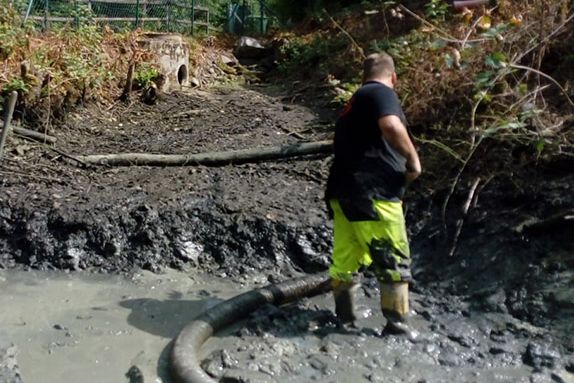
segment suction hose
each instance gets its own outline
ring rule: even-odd
[[[208,310],[184,327],[175,340],[170,356],[169,365],[171,375],[176,383],[213,383],[217,382],[202,370],[198,356],[201,347],[209,337],[219,330],[235,322],[243,319],[249,314],[265,304],[272,304],[279,305],[295,301],[301,298],[318,295],[327,292],[331,289],[329,275],[323,274],[296,279],[250,291],[223,302]]]

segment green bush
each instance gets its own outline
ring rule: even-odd
[[[337,69],[338,64],[338,60],[332,60],[333,52],[339,52],[347,46],[348,42],[344,37],[338,36],[331,38],[326,38],[322,36],[317,36],[310,43],[301,38],[294,38],[287,44],[281,47],[281,52],[283,59],[279,64],[278,69],[284,73],[299,72],[303,69],[303,76],[323,77]]]
[[[158,70],[153,66],[149,63],[145,62],[139,66],[134,75],[134,81],[136,85],[140,88],[144,88],[150,85],[155,80],[158,78],[159,74]]]

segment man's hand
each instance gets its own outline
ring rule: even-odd
[[[406,128],[401,121],[398,116],[392,115],[387,115],[379,119],[378,124],[382,135],[389,144],[406,159],[406,167],[407,171],[405,176],[407,183],[414,181],[421,173],[422,169],[418,155]]]

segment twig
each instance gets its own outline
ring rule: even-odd
[[[57,138],[53,136],[49,136],[38,132],[23,128],[14,127],[12,130],[14,134],[18,136],[34,140],[45,144],[47,143],[52,144],[56,142]]]
[[[471,203],[471,207],[472,209],[476,208],[476,207],[478,203],[478,197],[482,192],[498,174],[494,173],[489,176],[485,181],[481,183],[480,187],[478,187],[473,199]]]
[[[12,175],[22,177],[27,177],[33,179],[62,183],[63,183],[63,180],[61,179],[50,177],[41,176],[28,174],[20,172],[14,171],[8,171],[0,170],[0,174],[8,175]]]
[[[130,100],[130,94],[132,90],[133,85],[133,81],[135,66],[135,62],[133,58],[132,57],[132,61],[129,66],[127,76],[126,83],[124,87],[123,91],[119,99],[124,102],[129,102]]]
[[[531,220],[524,222],[518,226],[515,230],[520,233],[525,233],[534,235],[538,234],[542,234],[549,231],[556,231],[557,228],[565,228],[574,226],[574,209],[569,209],[545,219],[539,220]]]
[[[544,77],[556,85],[562,92],[565,96],[569,103],[573,106],[574,106],[574,102],[569,96],[565,89],[552,77],[534,68],[533,68],[526,66],[511,63],[509,66],[516,69],[520,69],[533,72],[543,77]]]
[[[542,40],[535,44],[525,51],[521,53],[517,60],[514,61],[517,62],[534,50],[538,48],[541,45],[545,43],[567,25],[570,21],[574,20],[574,13],[571,15],[561,24]]]
[[[323,9],[323,11],[334,25],[344,34],[348,37],[351,42],[358,50],[362,58],[365,59],[366,57],[362,48],[361,47],[352,36],[348,31],[347,31],[338,23],[334,19],[327,11],[326,9]]]
[[[461,43],[461,49],[462,51],[465,47],[466,43],[467,43],[469,38],[473,31],[481,20],[482,19],[482,15],[481,17],[478,17],[469,29],[467,33]],[[490,12],[494,11],[496,8],[495,6],[488,11]]]
[[[290,130],[284,127],[280,126],[280,129],[286,133],[287,133],[288,136],[292,136],[298,139],[304,139],[305,137],[299,133],[300,132]]]
[[[473,201],[476,190],[482,178],[477,177],[473,183],[469,191],[468,197],[463,206],[462,214],[461,218],[457,222],[456,232],[454,236],[452,245],[448,254],[451,258],[453,256],[456,250],[458,244],[458,240],[468,213],[472,201]]]
[[[423,143],[432,145],[442,150],[451,156],[458,161],[464,164],[464,160],[452,149],[443,143],[439,141],[435,140],[431,140],[415,137],[414,136],[415,141]]]
[[[67,153],[66,152],[51,146],[44,145],[44,148],[51,150],[61,155],[62,156],[79,163],[82,165],[87,168],[91,166],[90,165],[78,158]]]
[[[451,186],[448,194],[443,204],[442,209],[442,218],[444,234],[446,239],[447,235],[446,211],[450,200],[452,196],[460,179],[460,178],[467,166],[469,162],[474,155],[477,149],[483,141],[483,136],[481,136],[475,146],[474,146],[465,160],[462,167],[459,170]]]
[[[522,97],[517,101],[514,103],[509,107],[507,109],[505,114],[511,111],[516,107],[521,104],[527,99],[533,95],[546,89],[551,85],[543,85],[545,86],[538,87],[535,89],[529,92]]]
[[[44,135],[47,136],[48,130],[50,124],[51,110],[51,95],[50,88],[51,80],[52,80],[50,76],[48,76],[48,79],[46,84],[47,92],[47,104],[48,102],[46,120],[44,128]]]
[[[446,31],[418,15],[402,4],[399,4],[399,8],[403,10],[410,15],[420,21],[424,24],[434,29],[442,34],[441,38],[446,41],[456,43],[461,43],[464,41],[455,38]],[[483,39],[466,40],[465,43],[472,42],[479,42],[486,41],[490,40],[485,38]]]
[[[204,109],[191,109],[193,110],[188,110],[181,112],[173,114],[166,113],[164,119],[176,119],[182,117],[184,117],[199,116],[203,110]]]
[[[5,103],[3,120],[4,118],[4,125],[0,134],[0,161],[3,156],[3,151],[6,139],[8,134],[10,130],[10,125],[15,106],[17,99],[17,95],[18,95],[16,91],[12,91],[7,101]]]

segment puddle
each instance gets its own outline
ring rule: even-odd
[[[120,382],[127,381],[125,374],[133,364],[143,371],[147,383],[167,381],[165,365],[168,344],[184,325],[206,308],[238,293],[238,286],[214,277],[207,280],[199,276],[169,270],[163,276],[145,272],[131,279],[116,276],[38,272],[0,271],[0,344],[14,343],[19,351],[17,358],[24,383],[41,383],[66,381],[87,383]]]

